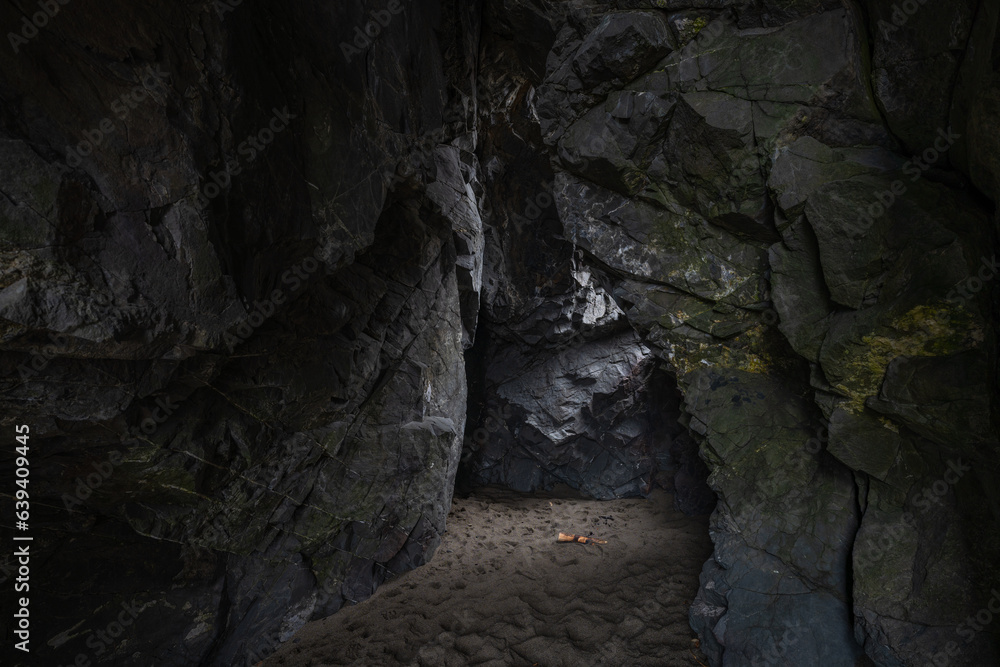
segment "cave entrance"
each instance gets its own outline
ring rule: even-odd
[[[508,344],[480,325],[474,345],[465,352],[469,408],[464,445],[445,533],[428,563],[383,583],[368,600],[308,625],[267,661],[266,665],[335,664],[465,665],[470,664],[537,665],[707,664],[688,619],[703,565],[712,552],[707,516],[715,503],[695,443],[682,424],[681,397],[674,378],[650,354],[643,354],[625,329],[571,348],[555,349],[517,365]],[[554,398],[562,391],[562,406],[578,433],[562,442],[545,439],[558,432],[525,407],[527,399]],[[560,533],[596,538],[602,543],[559,542]],[[549,377],[549,384],[531,389],[535,377]]]
[[[456,477],[456,491],[460,496],[492,484],[523,493],[550,491],[560,485],[584,498],[611,499],[647,496],[657,487],[674,496],[677,509],[689,515],[709,514],[716,500],[707,483],[708,469],[698,454],[698,445],[683,424],[682,395],[673,376],[630,329],[617,328],[601,336],[534,351],[491,333],[489,326],[480,326],[473,346],[465,354],[468,389],[468,408],[463,449]]]

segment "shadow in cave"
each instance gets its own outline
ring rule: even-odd
[[[480,327],[474,346],[465,352],[470,396],[466,435],[446,530],[432,560],[383,584],[367,601],[344,608],[334,616],[307,625],[264,664],[272,666],[301,665],[706,665],[688,621],[688,609],[697,592],[699,572],[712,549],[708,534],[708,515],[716,500],[706,484],[707,470],[697,454],[697,445],[681,424],[681,395],[672,376],[658,367],[647,373],[635,404],[647,431],[636,435],[646,453],[646,497],[595,499],[562,482],[520,492],[507,485],[477,483],[478,452],[490,438],[503,439],[521,431],[523,415],[490,405],[485,377],[491,341],[486,327]],[[591,536],[607,543],[580,544],[557,541],[559,533]]]

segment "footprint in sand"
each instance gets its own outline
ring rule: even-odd
[[[614,506],[593,501],[527,498],[509,494],[489,500],[455,500],[464,512],[452,532],[443,537],[440,553],[427,567],[417,568],[363,605],[344,608],[334,620],[310,623],[297,634],[300,644],[284,646],[265,663],[268,667],[293,667],[297,665],[350,664],[398,667],[479,664],[601,665],[607,667],[638,664],[689,665],[706,664],[704,657],[692,648],[688,609],[697,591],[701,564],[712,553],[705,518],[676,518],[676,525],[655,519],[651,504],[622,505],[621,513],[608,514]],[[609,541],[607,554],[592,547],[556,544],[557,526],[564,532],[589,533]],[[641,547],[643,540],[659,545],[655,553]],[[509,497],[533,509],[503,503]],[[469,606],[483,615],[469,613]]]

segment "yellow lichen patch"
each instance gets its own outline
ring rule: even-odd
[[[967,349],[983,339],[983,333],[971,316],[963,310],[953,310],[944,305],[940,306],[920,305],[890,323],[888,327],[901,335],[891,336],[874,334],[862,337],[858,354],[844,364],[849,378],[835,385],[851,400],[843,407],[856,414],[862,410],[866,398],[878,395],[888,364],[897,357],[928,357],[949,355]]]
[[[722,366],[756,374],[767,374],[774,365],[769,355],[762,351],[754,350],[752,344],[745,347],[735,348],[723,345],[723,352],[718,364]],[[756,328],[748,331],[745,336],[750,337]]]
[[[764,337],[767,328],[763,326],[755,326],[735,337],[726,344],[693,343],[682,339],[671,341],[672,356],[671,361],[680,377],[698,369],[710,368],[731,369],[757,374],[768,374],[774,366],[774,361],[766,349]]]
[[[899,429],[897,425],[889,419],[885,417],[879,416],[878,420],[883,426],[885,428],[895,433],[899,434]]]
[[[743,354],[733,355],[731,367],[750,373],[759,374],[767,374],[772,365],[766,357],[750,353],[744,352]]]

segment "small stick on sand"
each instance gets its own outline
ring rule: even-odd
[[[567,534],[560,532],[557,541],[562,542],[576,542],[584,544],[594,543],[597,544],[606,544],[608,541],[595,538],[572,534]]]

